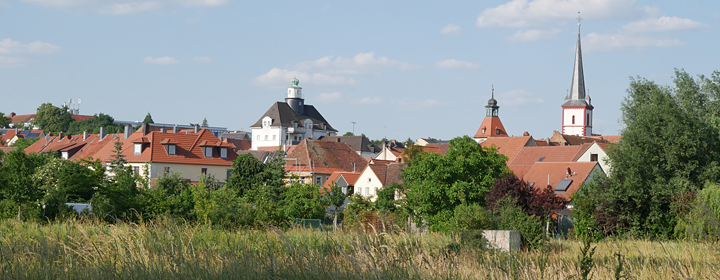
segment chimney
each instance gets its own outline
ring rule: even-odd
[[[11,118],[17,115],[16,114],[15,112],[11,112],[10,115]]]
[[[64,136],[64,133],[60,132],[58,137],[58,141],[62,140]]]
[[[523,136],[530,136],[529,132],[525,131],[523,134]]]
[[[132,133],[132,126],[130,124],[126,124],[124,130],[124,139],[128,139]]]
[[[143,136],[147,135],[150,131],[149,132],[150,128],[150,127],[148,123],[144,123],[142,128],[143,130]]]
[[[86,141],[88,137],[89,134],[87,130],[86,129],[83,133],[83,141]]]
[[[172,130],[174,134],[177,134],[178,132],[178,128],[176,124],[173,128],[173,130]]]
[[[106,127],[100,127],[99,137],[101,141],[102,140],[103,140],[107,134],[106,133]]]
[[[195,124],[194,129],[194,133],[197,134],[199,130],[199,125],[197,124]]]

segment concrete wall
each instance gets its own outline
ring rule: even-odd
[[[487,247],[491,249],[497,249],[503,252],[515,252],[521,248],[521,235],[519,231],[499,230],[483,230],[483,236],[487,241]]]

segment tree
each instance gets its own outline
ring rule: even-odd
[[[538,188],[528,187],[527,183],[519,179],[513,174],[506,174],[503,178],[496,180],[494,185],[486,197],[486,202],[487,208],[493,211],[497,209],[497,202],[508,196],[514,199],[518,206],[522,208],[528,215],[534,215],[543,219],[548,219],[558,211],[564,208],[564,199],[556,195],[552,187],[548,185],[544,188]]]
[[[353,136],[355,135],[351,132],[347,132],[342,136]]]
[[[9,126],[12,122],[12,120],[11,118],[4,115],[4,113],[0,112],[0,128],[5,128]]]
[[[22,150],[24,151],[25,149],[33,144],[39,140],[41,138],[19,138],[10,146],[15,147],[17,147],[17,149]]]
[[[206,118],[204,118],[200,126],[203,127],[207,127],[209,126]]]
[[[115,138],[116,141],[115,141],[113,145],[114,149],[112,152],[111,158],[108,164],[109,168],[110,166],[110,171],[115,172],[119,170],[124,168],[127,163],[126,157],[122,152],[122,147],[123,145],[119,138]]]
[[[408,162],[401,175],[404,180],[404,184],[407,206],[411,208],[416,218],[426,221],[432,231],[446,231],[452,228],[452,218],[456,207],[461,204],[472,204],[485,205],[485,196],[492,187],[496,179],[510,172],[505,163],[507,157],[497,153],[496,149],[484,148],[468,136],[456,138],[450,141],[447,155],[423,152],[413,160]]]
[[[104,176],[102,165],[100,160],[79,162],[66,160],[59,158],[51,158],[43,166],[39,167],[33,176],[35,182],[44,193],[43,202],[45,206],[45,217],[52,219],[63,212],[66,208],[65,203],[70,202],[85,202],[91,199],[95,191],[102,183]]]
[[[143,123],[154,123],[154,122],[150,113],[148,112],[143,121]]]
[[[322,219],[325,215],[325,210],[326,202],[321,199],[318,185],[314,184],[295,183],[285,191],[285,202],[284,211],[287,218],[292,219],[298,218],[309,219]]]
[[[245,194],[246,191],[258,185],[262,184],[265,178],[265,165],[252,155],[253,154],[246,154],[238,155],[232,164],[231,175],[226,184],[227,187],[236,190],[241,196]]]
[[[412,139],[408,137],[408,138],[404,143],[403,141],[403,145],[406,145],[404,146],[409,147],[415,144],[415,143]]]
[[[702,189],[706,182],[717,182],[720,177],[720,135],[718,114],[720,107],[720,74],[716,70],[711,79],[701,76],[696,80],[682,70],[675,70],[674,87],[660,86],[651,81],[641,78],[631,79],[628,95],[622,103],[622,121],[626,127],[621,131],[622,141],[610,148],[608,154],[612,167],[611,176],[598,201],[607,201],[617,212],[617,219],[622,227],[643,235],[658,236],[670,236],[678,218],[671,210],[672,199],[677,195],[689,191]]]
[[[83,133],[84,131],[88,131],[90,133],[95,134],[99,133],[100,127],[106,127],[108,133],[114,133],[122,131],[122,125],[114,125],[114,118],[105,114],[101,113],[95,115],[91,118],[78,122],[73,122],[71,123],[67,132],[71,135],[75,135]]]
[[[325,196],[328,201],[330,205],[334,207],[334,211],[333,226],[334,231],[337,231],[337,220],[338,214],[341,210],[342,205],[343,206],[348,195],[342,191],[342,187],[338,186],[334,181],[330,188],[329,192],[326,192]]]
[[[70,113],[65,106],[61,108],[54,106],[50,103],[45,103],[37,108],[37,113],[36,117],[32,121],[34,125],[36,125],[41,129],[47,132],[52,132],[57,133],[67,131],[69,127],[73,120]]]
[[[21,220],[22,205],[27,203],[36,201],[42,196],[42,192],[38,185],[33,181],[32,176],[37,168],[43,165],[51,157],[46,154],[36,154],[34,153],[27,155],[19,148],[9,152],[4,156],[2,168],[0,171],[0,178],[3,182],[4,187],[2,190],[5,198],[13,201],[18,207],[18,220]]]

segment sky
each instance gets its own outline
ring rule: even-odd
[[[493,87],[501,119],[509,134],[519,136],[526,131],[539,140],[561,129],[562,104],[570,87],[578,28],[576,19],[580,11],[585,84],[594,106],[594,134],[615,135],[621,133],[621,105],[631,78],[643,77],[664,85],[671,85],[676,67],[694,75],[709,75],[720,68],[719,41],[720,1],[549,0],[454,1],[270,1],[195,0],[0,0],[0,113],[31,114],[46,101],[58,106],[70,99],[81,99],[80,114],[104,113],[124,121],[141,121],[149,111],[156,123],[200,123],[205,117],[210,126],[247,131],[275,101],[283,101],[292,77],[299,78],[307,104],[313,104],[340,134],[353,130],[372,139],[386,138],[402,140],[429,137],[444,139],[475,134],[485,115],[484,109]]]

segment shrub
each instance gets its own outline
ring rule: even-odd
[[[541,218],[536,216],[525,213],[521,207],[516,204],[515,200],[510,197],[505,197],[497,202],[495,211],[496,215],[496,224],[498,230],[515,230],[520,232],[522,236],[522,241],[524,245],[530,248],[538,248],[543,240],[543,223]]]

